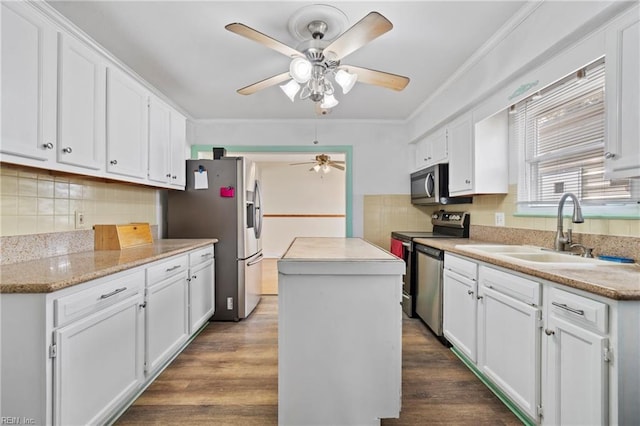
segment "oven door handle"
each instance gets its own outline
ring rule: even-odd
[[[402,246],[410,248],[411,246],[411,244],[407,242],[402,242]]]
[[[405,299],[409,300],[410,298],[407,294],[403,293],[402,296],[403,299]]]

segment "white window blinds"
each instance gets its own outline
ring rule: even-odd
[[[518,202],[530,205],[543,205],[556,204],[564,192],[572,192],[584,203],[602,204],[609,202],[628,202],[633,200],[631,183],[628,179],[612,181],[604,178],[605,98],[604,80],[606,76],[603,59],[571,75],[535,96],[516,104],[514,131],[520,147],[520,159],[518,193]]]

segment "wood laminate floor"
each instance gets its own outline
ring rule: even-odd
[[[263,296],[258,306],[248,319],[238,322],[214,322],[209,324],[117,421],[117,425],[177,424],[184,425],[277,425],[277,296]],[[519,421],[455,356],[436,339],[419,319],[404,318],[403,323],[403,392],[402,411],[399,419],[383,419],[381,425],[520,425]]]

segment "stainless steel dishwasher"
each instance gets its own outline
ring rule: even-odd
[[[427,246],[420,244],[416,244],[415,249],[417,260],[417,293],[415,310],[417,314],[427,325],[441,340],[445,341],[443,334],[443,280],[444,258],[444,251],[436,248]]]

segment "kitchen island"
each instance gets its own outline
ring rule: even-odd
[[[405,272],[405,265],[403,261],[378,247],[356,238],[296,238],[278,263],[279,281],[278,364],[278,416],[280,425],[378,425],[381,418],[398,418],[401,406],[402,276]]]

